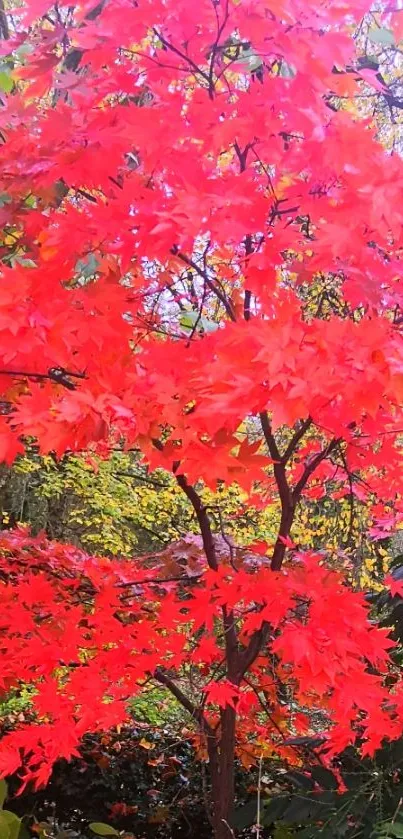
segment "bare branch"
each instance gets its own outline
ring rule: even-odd
[[[49,380],[61,385],[70,390],[76,390],[76,384],[69,379],[73,377],[79,379],[83,379],[87,378],[85,373],[80,373],[69,371],[62,367],[52,367],[45,373],[38,373],[23,371],[0,370],[0,375],[6,375],[18,378],[30,378],[36,380],[36,381]]]
[[[162,34],[154,27],[153,30],[154,33],[166,49],[171,51],[183,60],[188,66],[192,68],[195,74],[201,77],[210,85],[210,80],[209,75],[200,68],[198,66],[192,59],[180,50],[173,44],[166,40]]]
[[[8,27],[7,13],[6,15],[4,0],[0,0],[0,37],[5,40],[7,40],[10,38],[9,25]]]
[[[309,415],[306,420],[302,422],[299,428],[295,433],[282,456],[283,463],[287,463],[295,451],[300,441],[313,422],[312,418]]]
[[[116,584],[116,588],[122,588],[139,587],[143,585],[160,585],[173,582],[179,582],[188,585],[200,579],[202,575],[200,572],[200,574],[196,574],[191,577],[187,577],[182,575],[160,578],[151,578],[141,579],[137,581],[124,582]]]
[[[209,724],[204,714],[190,699],[168,675],[164,673],[162,669],[158,667],[153,674],[155,679],[166,687],[182,706],[188,711],[195,721],[197,721],[203,731],[215,740],[215,732]]]
[[[171,249],[171,253],[179,259],[185,264],[192,268],[201,277],[202,277],[206,285],[215,295],[219,299],[228,315],[228,316],[234,323],[236,320],[236,316],[231,301],[226,296],[213,282],[208,275],[206,271],[190,258],[184,254],[175,246]]]

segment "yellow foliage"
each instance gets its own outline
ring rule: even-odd
[[[51,516],[55,509],[56,523],[49,522],[50,533],[56,527],[56,537],[80,544],[92,553],[127,556],[160,550],[189,533],[199,534],[199,527],[192,508],[172,474],[159,470],[149,475],[133,455],[116,451],[108,460],[72,456],[58,463],[50,456],[40,457],[32,455],[21,458],[14,469],[26,478],[26,486],[35,485],[35,497],[47,502]],[[363,505],[355,504],[353,518],[348,497],[335,500],[326,496],[318,500],[304,499],[298,508],[291,534],[294,543],[301,549],[324,550],[335,565],[350,568],[355,582],[364,587],[379,587],[378,580],[388,569],[390,560],[387,550],[367,541],[368,515]],[[265,542],[268,556],[277,538],[281,512],[278,497],[263,501],[262,490],[251,497],[236,484],[222,486],[215,492],[201,486],[197,487],[203,502],[209,508],[213,528],[217,534],[231,539],[235,545],[246,548],[254,542]],[[7,511],[3,516],[3,524],[8,525],[9,518]],[[239,429],[239,435],[245,434],[245,429]]]

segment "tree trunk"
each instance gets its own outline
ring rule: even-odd
[[[212,793],[212,822],[214,839],[233,839],[234,833],[232,828],[235,792],[234,779],[236,711],[228,705],[221,713],[221,736],[219,742],[211,740],[208,747]]]

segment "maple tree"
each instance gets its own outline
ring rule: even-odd
[[[349,585],[357,509],[362,507],[370,539],[383,541],[402,521],[401,470],[403,369],[401,272],[403,163],[386,154],[369,119],[348,108],[369,84],[380,101],[389,95],[374,73],[358,64],[353,35],[370,4],[309,0],[204,0],[194,9],[186,1],[120,0],[67,4],[31,0],[2,15],[0,211],[0,313],[0,457],[9,464],[35,439],[41,453],[85,452],[89,463],[113,450],[137,450],[150,470],[165,469],[186,499],[200,533],[155,555],[131,560],[99,559],[19,530],[2,535],[2,689],[23,683],[31,687],[35,719],[1,739],[0,764],[3,775],[25,766],[25,781],[44,782],[56,758],[73,755],[84,732],[122,723],[128,699],[152,678],[166,687],[190,714],[200,755],[208,758],[212,790],[212,823],[216,839],[232,836],[235,754],[245,763],[272,752],[296,760],[293,739],[310,731],[313,707],[324,714],[327,760],[359,736],[367,752],[401,733],[402,686],[387,653],[392,642],[370,622],[364,596]],[[332,555],[295,546],[293,527],[302,499],[346,501],[350,514],[349,539]],[[219,501],[220,488],[237,483],[252,508],[272,508],[278,527],[272,539],[236,544]],[[400,37],[399,10],[387,9],[384,22]]]

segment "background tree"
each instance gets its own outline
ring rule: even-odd
[[[9,467],[3,464],[0,495],[4,529],[27,523],[35,535],[43,529],[49,537],[73,543],[82,548],[108,555],[125,556],[159,550],[171,542],[183,538],[190,533],[198,534],[198,523],[191,505],[174,478],[162,470],[150,476],[136,453],[113,452],[107,457],[68,454],[59,459],[49,456],[40,457],[32,450]],[[387,546],[370,539],[367,532],[371,522],[366,504],[356,496],[352,505],[349,495],[334,498],[327,494],[323,482],[317,480],[301,500],[293,526],[294,539],[301,549],[317,549],[325,546],[330,561],[336,566],[350,560],[355,581],[368,588],[381,584],[383,575],[389,568],[390,552]],[[235,484],[227,486],[222,482],[215,493],[200,482],[198,488],[204,504],[211,507],[217,532],[239,546],[255,545],[261,542],[260,550],[265,552],[265,543],[272,543],[276,536],[280,521],[281,507],[279,503],[267,504],[263,488],[256,485],[252,496]],[[255,429],[248,429],[248,439],[252,442],[256,437]]]

